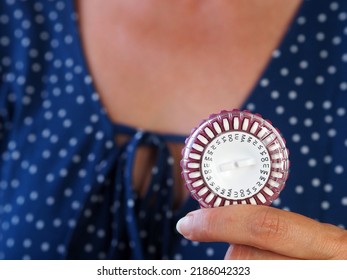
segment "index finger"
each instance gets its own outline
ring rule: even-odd
[[[298,214],[265,206],[243,205],[233,205],[229,206],[206,209],[201,209],[190,213],[178,222],[177,226],[177,230],[188,239],[198,241],[218,241],[251,246],[264,250],[275,252],[275,253],[295,258],[308,259],[330,259],[347,257],[347,236],[345,231],[337,227],[326,224],[323,224]]]

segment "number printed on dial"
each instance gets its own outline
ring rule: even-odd
[[[202,207],[214,207],[235,204],[270,204],[278,195],[283,188],[288,175],[288,152],[285,146],[284,141],[279,133],[270,123],[259,116],[243,111],[235,110],[231,111],[224,111],[217,115],[213,115],[194,130],[186,142],[186,146],[183,151],[183,158],[181,162],[182,170],[182,175],[192,196],[198,200]]]

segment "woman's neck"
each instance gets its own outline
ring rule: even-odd
[[[205,117],[206,112],[215,112],[223,108],[235,108],[241,106],[266,66],[273,50],[281,40],[301,0],[250,0],[246,1],[232,0],[177,0],[173,1],[155,0],[129,0],[107,1],[92,0],[80,1],[78,6],[81,34],[86,56],[93,79],[108,113],[112,120],[148,130],[184,134],[193,126],[196,120]],[[146,108],[146,112],[140,110],[129,113],[129,108]],[[171,112],[178,112],[173,119]],[[198,99],[200,106],[195,106]],[[214,99],[209,98],[213,93]]]
[[[134,36],[142,38],[143,43],[153,42],[161,44],[165,47],[182,49],[182,46],[194,48],[219,43],[224,43],[227,37],[231,37],[235,34],[240,36],[261,30],[265,27],[269,36],[278,30],[277,24],[283,24],[283,18],[291,18],[292,13],[298,6],[301,0],[288,0],[284,1],[272,0],[250,0],[246,1],[232,0],[177,0],[173,1],[151,0],[130,0],[108,1],[88,0],[88,2],[94,2],[95,10],[94,16],[98,18],[97,22],[105,26],[114,25],[114,32],[125,32],[124,36]]]

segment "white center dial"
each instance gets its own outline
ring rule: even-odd
[[[222,197],[229,199],[235,199],[250,198],[261,190],[269,178],[271,167],[271,160],[268,151],[261,141],[254,136],[248,133],[240,131],[233,131],[224,133],[219,135],[207,145],[203,153],[201,164],[202,174],[206,184],[211,190]]]

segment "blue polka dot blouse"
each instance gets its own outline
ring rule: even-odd
[[[167,146],[168,141],[183,142],[185,137],[155,134],[111,122],[101,104],[85,61],[78,32],[77,17],[72,0],[45,1],[2,0],[0,4],[0,259],[222,259],[229,245],[220,243],[202,243],[187,241],[176,232],[175,225],[179,218],[199,206],[190,198],[177,210],[173,209],[173,186],[172,165],[175,164]],[[275,207],[300,213],[317,220],[334,224],[344,228],[347,224],[347,2],[342,0],[303,1],[281,43],[273,52],[273,56],[243,107],[272,120],[287,140],[291,163],[290,176],[285,189],[274,203]],[[141,145],[154,146],[158,151],[149,189],[145,197],[137,197],[133,190],[131,178],[136,150]],[[120,134],[127,134],[130,140],[119,146],[114,139]]]

